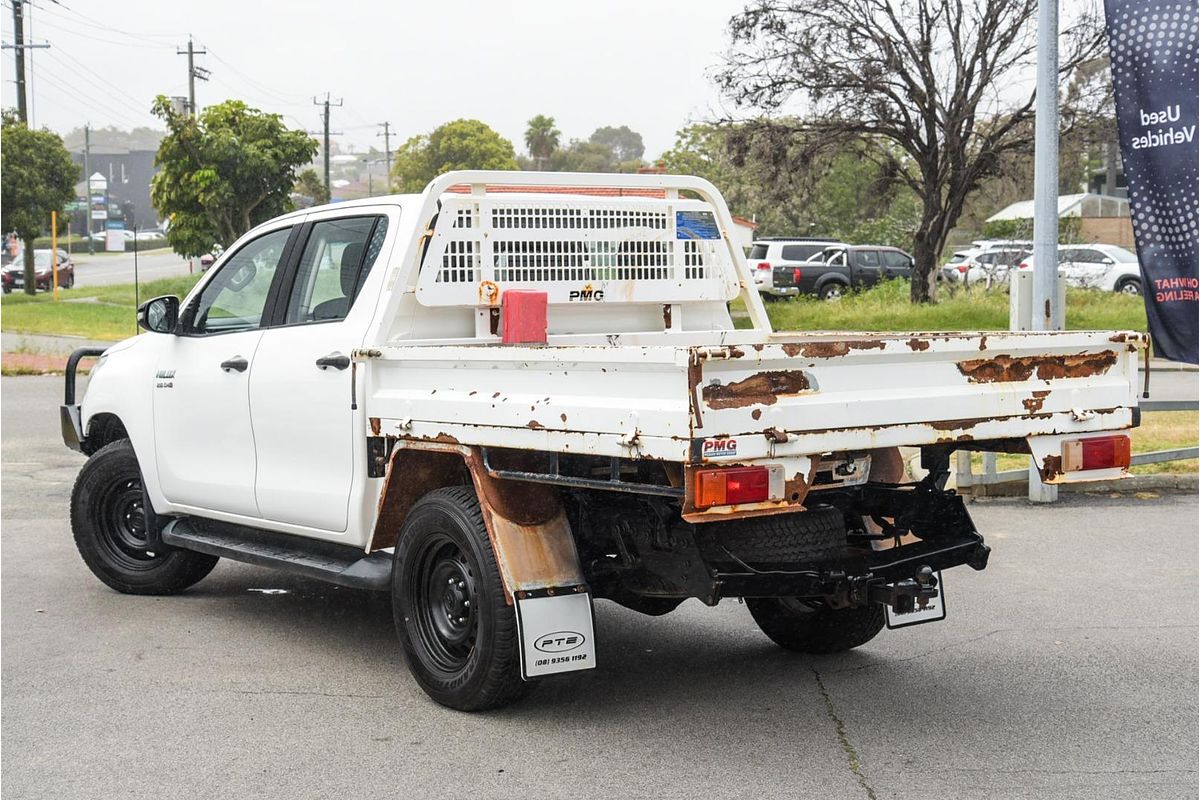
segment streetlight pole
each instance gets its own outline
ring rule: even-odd
[[[1058,0],[1038,0],[1037,35],[1037,76],[1035,109],[1033,274],[1031,326],[1033,330],[1058,330],[1064,328],[1064,312],[1058,290],[1058,143],[1059,130],[1058,87]],[[1044,484],[1032,459],[1029,469],[1029,500],[1037,502],[1051,502],[1057,499],[1057,487]]]

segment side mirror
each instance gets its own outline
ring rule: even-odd
[[[137,323],[140,328],[147,331],[157,333],[174,333],[178,321],[180,304],[179,298],[175,296],[162,296],[144,302],[137,310]]]

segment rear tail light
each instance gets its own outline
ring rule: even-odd
[[[767,270],[771,269],[771,263],[763,261],[765,262],[759,262],[756,266],[757,269],[762,270]]]
[[[1062,443],[1062,472],[1084,471],[1117,468],[1127,469],[1131,463],[1131,439],[1125,435],[1114,435],[1077,440],[1067,440]]]
[[[793,271],[793,280],[796,282],[800,282],[802,279],[802,268],[796,267]]]
[[[695,472],[694,503],[695,508],[763,502],[781,498],[783,491],[782,465],[755,467],[706,469]]]
[[[1028,262],[1022,262],[1018,265],[1018,269],[1028,269],[1030,265],[1029,264]]]
[[[968,265],[959,265],[956,267],[957,271],[964,274],[968,272],[969,268]]]

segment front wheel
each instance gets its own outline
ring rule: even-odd
[[[866,606],[834,609],[815,599],[788,598],[747,598],[746,603],[755,622],[770,639],[785,649],[808,654],[829,654],[843,652],[865,644],[876,636],[885,625],[885,610],[883,604],[873,603]]]
[[[450,487],[431,492],[418,501],[405,519],[395,550],[392,583],[393,612],[397,631],[413,678],[432,699],[443,705],[468,712],[504,706],[522,697],[533,687],[521,678],[518,634],[514,609],[506,601],[504,588],[475,492],[467,487]]]
[[[153,511],[146,507],[139,466],[131,441],[122,438],[105,446],[92,455],[84,465],[76,481],[71,498],[71,523],[77,548],[86,564],[101,581],[119,592],[131,594],[164,595],[181,592],[205,577],[218,563],[217,557],[190,551],[151,546],[148,534],[149,525],[153,523]]]

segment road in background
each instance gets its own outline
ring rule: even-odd
[[[72,254],[72,259],[76,265],[76,287],[83,287],[119,284],[132,284],[134,280],[134,255],[132,251],[118,254],[103,254],[89,255],[85,252]],[[189,262],[168,249],[158,249],[139,253],[137,259],[139,282],[189,274]],[[199,274],[199,259],[193,261],[193,270]]]
[[[735,600],[708,609],[692,599],[664,618],[646,618],[603,601],[597,603],[598,670],[546,680],[522,705],[474,716],[440,708],[423,695],[403,668],[386,595],[349,590],[225,560],[195,588],[175,597],[134,597],[115,594],[88,573],[74,549],[67,517],[70,487],[83,460],[59,441],[60,378],[4,378],[2,451],[3,767],[5,798],[348,797],[830,798],[1195,798],[1197,790],[1197,501],[1194,496],[1078,497],[1067,495],[1053,506],[1032,506],[1022,500],[973,502],[969,510],[994,550],[988,570],[946,572],[948,621],[884,633],[862,649],[838,656],[804,658],[773,647]]]

